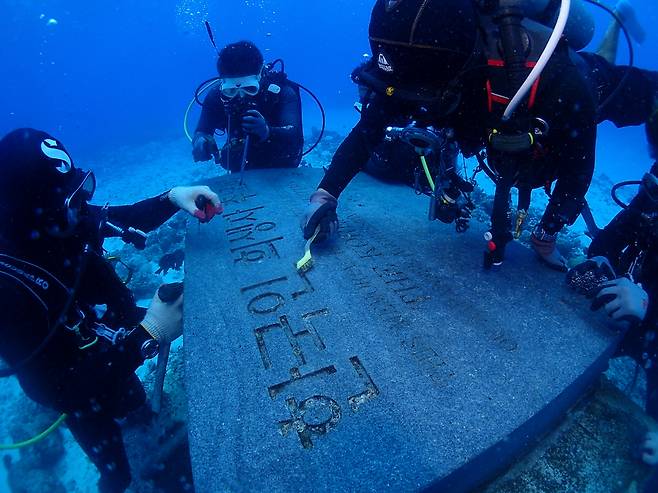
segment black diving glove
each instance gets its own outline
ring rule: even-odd
[[[579,293],[590,297],[594,296],[601,285],[617,278],[613,267],[607,258],[602,256],[596,256],[585,261],[577,265],[568,271],[566,278],[567,284]]]
[[[320,226],[320,231],[315,241],[321,243],[334,239],[338,232],[339,224],[337,214],[337,199],[332,195],[323,189],[319,189],[311,195],[308,206],[305,213],[302,218],[301,227],[306,240],[312,238],[318,226]]]
[[[270,129],[265,119],[261,113],[255,109],[251,109],[245,113],[242,119],[242,127],[245,132],[258,138],[258,142],[264,142],[270,137]]]
[[[165,254],[159,261],[159,267],[154,274],[159,274],[166,275],[169,270],[174,270],[179,271],[181,268],[184,261],[185,254],[183,249],[179,249],[171,253]]]
[[[192,153],[195,162],[207,161],[216,156],[218,156],[219,152],[218,147],[214,138],[212,135],[200,132],[198,132],[194,135],[193,142],[193,149]]]

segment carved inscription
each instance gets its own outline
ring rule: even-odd
[[[232,212],[224,214],[224,218],[230,226],[225,230],[231,246],[230,252],[234,254],[234,263],[259,263],[269,259],[281,258],[275,244],[285,238],[275,235],[276,223],[258,219],[266,206],[257,206],[250,208],[240,208]]]
[[[291,379],[289,380],[278,383],[269,387],[268,392],[270,396],[273,400],[283,391],[291,385],[304,379],[310,379],[318,377],[322,377],[335,374],[337,372],[336,367],[332,365],[327,367],[302,375],[298,368],[293,367],[290,370]]]
[[[408,319],[409,310],[425,302],[431,298],[416,280],[415,275],[400,267],[398,257],[410,256],[408,252],[389,245],[375,233],[366,235],[364,225],[355,217],[353,224],[342,232],[342,236],[348,246],[357,253],[360,262],[348,266],[344,269],[351,282],[363,294],[363,303],[376,314],[388,329],[400,339],[401,346],[413,359],[424,372],[434,385],[445,386],[454,375],[443,356],[435,350],[430,339],[416,334],[413,325]],[[391,297],[396,298],[404,304],[404,312],[396,303],[392,303]]]
[[[279,421],[279,431],[285,438],[291,430],[296,431],[301,444],[305,448],[313,448],[312,435],[321,436],[327,433],[338,424],[343,413],[338,402],[332,398],[324,395],[315,395],[303,401],[298,405],[294,398],[287,398],[286,403],[292,419]],[[353,356],[348,359],[365,390],[353,395],[348,396],[347,401],[353,413],[357,413],[362,405],[378,396],[380,392],[357,356]],[[270,388],[270,396],[274,399],[282,391],[282,387],[307,378],[327,378],[337,373],[335,367],[331,366],[302,376],[296,368],[291,370],[292,379]],[[313,412],[309,413],[310,408]]]
[[[373,235],[366,235],[362,226],[353,223],[340,234],[347,246],[357,253],[362,265],[366,265],[374,273],[383,280],[388,289],[407,305],[411,305],[421,303],[431,298],[415,280],[413,275],[406,272],[399,266],[398,259],[411,256],[408,252],[397,247],[389,248]]]
[[[225,231],[236,268],[266,262],[275,262],[281,265],[280,275],[244,286],[240,288],[246,312],[259,321],[252,330],[262,367],[266,372],[288,366],[290,378],[267,386],[266,391],[271,400],[283,406],[286,416],[278,422],[278,430],[283,437],[293,434],[304,449],[312,448],[316,439],[336,428],[345,415],[340,404],[346,403],[351,414],[356,414],[366,403],[379,396],[379,390],[358,355],[327,365],[317,365],[318,356],[327,352],[327,346],[323,331],[335,330],[328,321],[331,316],[329,308],[321,305],[309,310],[293,310],[298,302],[317,291],[307,274],[293,270],[290,259],[282,259],[278,246],[284,237],[278,234],[276,222],[267,217],[267,207],[259,204],[257,195],[242,195],[229,204],[236,205],[224,214],[226,225]],[[308,390],[316,387],[344,388],[346,381],[349,388],[359,389],[352,395],[324,395]],[[277,344],[277,348],[285,347],[284,352],[290,354],[283,360],[273,358],[272,344]],[[410,287],[400,283],[400,290]],[[327,390],[324,394],[334,394]],[[283,394],[285,399],[278,398]]]
[[[286,404],[292,418],[279,422],[280,433],[285,437],[292,430],[296,431],[303,448],[309,449],[313,447],[313,443],[311,439],[313,435],[320,436],[324,435],[332,429],[336,427],[341,418],[341,409],[339,404],[334,400],[326,396],[320,395],[315,395],[302,401],[298,404],[295,398],[287,398]]]
[[[316,347],[320,352],[327,348],[311,321],[313,317],[320,316],[327,316],[329,312],[325,307],[324,309],[305,314],[302,317],[305,328],[299,332],[294,332],[286,315],[280,316],[278,323],[268,325],[255,329],[255,334],[257,343],[265,369],[272,368],[272,363],[265,342],[265,334],[277,330],[281,330],[285,335],[291,347],[293,353],[296,358],[299,365],[305,365],[307,361],[299,342],[301,338],[308,337],[312,339]]]
[[[242,187],[238,188],[232,187],[227,190],[220,190],[221,201],[225,208],[235,205],[239,205],[257,196],[255,195],[257,194],[249,193],[249,191]]]
[[[358,357],[352,356],[350,361],[355,371],[365,387],[365,390],[355,395],[349,397],[348,401],[351,407],[354,412],[358,411],[361,405],[379,395],[379,390],[374,383],[361,363]]]

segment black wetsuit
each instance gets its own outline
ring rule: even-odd
[[[79,233],[70,238],[58,240],[47,238],[18,245],[5,242],[0,252],[0,355],[5,365],[18,369],[17,376],[22,389],[34,401],[68,415],[66,423],[80,445],[101,473],[100,488],[102,492],[124,492],[131,480],[130,469],[125,451],[120,428],[115,419],[124,417],[144,404],[146,395],[134,371],[142,364],[141,345],[150,336],[139,325],[145,312],[136,306],[132,294],[117,276],[112,267],[101,255],[101,239],[92,232],[100,220],[101,207],[89,206]],[[119,225],[149,231],[158,227],[178,210],[164,195],[127,206],[110,207],[107,211],[109,221]],[[86,237],[91,239],[91,252],[86,255],[75,299],[75,309],[69,310],[69,327],[80,318],[75,314],[78,308],[86,317],[78,332],[60,326],[45,347],[31,359],[25,360],[44,340],[63,308],[56,303],[48,303],[58,296],[42,291],[44,283],[32,281],[38,278],[49,280],[51,293],[57,280],[70,289],[74,284]],[[101,336],[94,345],[94,329],[99,323],[107,326],[112,332],[123,329],[130,334],[113,342]],[[99,319],[93,307],[103,305],[106,313]]]
[[[609,95],[625,72],[625,67],[616,67],[593,55],[577,56],[562,42],[542,75],[532,106],[528,111],[528,118],[540,118],[548,122],[551,130],[530,150],[513,154],[497,151],[488,144],[488,133],[499,124],[505,105],[491,103],[487,88],[489,80],[501,81],[505,73],[503,68],[487,65],[485,58],[472,65],[483,67],[471,71],[462,78],[461,103],[454,113],[442,118],[432,114],[431,105],[419,112],[420,105],[377,94],[363,110],[361,119],[338,149],[326,174],[319,185],[337,198],[356,174],[364,168],[372,152],[383,140],[386,127],[403,116],[440,128],[453,128],[461,150],[467,157],[487,148],[490,164],[500,175],[491,221],[493,237],[503,244],[510,240],[509,189],[513,186],[535,189],[556,182],[550,201],[542,220],[542,227],[549,235],[558,232],[564,225],[573,223],[579,214],[592,178],[595,160],[596,124],[604,119],[611,120],[620,126],[644,123],[650,114],[653,102],[649,96],[658,87],[654,74],[634,69],[626,87],[600,115],[597,111],[598,104]]]
[[[618,127],[633,126],[645,123],[655,107],[658,96],[658,72],[633,67],[613,65],[597,54],[580,52],[572,57],[588,83],[597,102],[597,122],[610,121]],[[624,85],[617,91],[622,81]]]
[[[222,100],[219,88],[212,89],[206,97],[196,131],[212,135],[217,129],[231,134],[221,153],[221,163],[223,167],[234,172],[240,170],[244,146],[243,145],[245,134],[241,126],[242,115],[249,109],[256,109],[263,115],[270,129],[269,139],[261,143],[254,137],[250,138],[247,169],[276,168],[293,168],[300,165],[303,149],[303,135],[300,91],[288,81],[275,85],[281,89],[278,94],[271,91],[269,82],[264,78],[261,92],[253,98],[237,98],[226,104]],[[228,143],[236,141],[235,146]]]
[[[650,201],[647,197],[640,194],[633,199],[627,208],[621,211],[593,240],[588,252],[589,257],[603,256],[609,259],[619,276],[629,272],[640,252],[639,263],[633,270],[634,281],[640,283],[649,296],[649,305],[645,321],[641,324],[632,328],[624,339],[619,349],[618,356],[631,356],[645,369],[647,378],[647,414],[658,420],[658,219],[654,219],[653,229],[642,214],[658,214],[658,204]],[[654,165],[651,172],[658,177],[658,165]]]

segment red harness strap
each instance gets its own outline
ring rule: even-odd
[[[493,103],[507,105],[511,100],[511,98],[495,93],[492,88],[491,80],[487,79],[486,85],[488,100],[488,111],[493,113]],[[534,105],[536,101],[536,97],[540,81],[539,77],[532,86],[528,103],[528,108],[531,109]],[[495,59],[488,59],[488,67],[504,68],[505,64],[503,60]],[[530,61],[526,62],[526,68],[533,69],[535,66],[537,62]]]

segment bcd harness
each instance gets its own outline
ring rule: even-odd
[[[529,20],[524,20],[521,10],[510,8],[500,8],[492,16],[481,16],[481,24],[485,34],[483,38],[483,51],[487,61],[487,77],[486,81],[487,107],[490,117],[490,125],[487,131],[487,147],[497,154],[498,158],[513,162],[521,160],[534,160],[543,154],[542,140],[549,134],[550,126],[547,120],[534,114],[541,82],[541,75],[533,84],[526,100],[514,113],[511,119],[506,120],[501,116],[511,101],[511,95],[516,92],[525,78],[536,65],[550,34],[544,27]],[[518,176],[503,184],[507,187],[517,187],[519,191],[516,218],[512,236],[519,239],[530,205],[532,185],[528,183],[519,183]],[[548,179],[544,185],[545,192],[550,196],[550,183]],[[488,166],[498,175],[495,163],[489,162]],[[515,165],[511,164],[508,168],[514,169]]]
[[[38,355],[52,338],[62,329],[72,336],[78,349],[85,350],[94,346],[101,337],[114,345],[121,341],[128,335],[128,331],[123,328],[113,329],[100,322],[101,315],[96,311],[102,307],[81,306],[77,301],[75,289],[67,286],[53,274],[39,266],[24,260],[8,255],[0,254],[0,278],[4,278],[14,282],[16,286],[34,299],[43,312],[47,322],[43,343],[31,354],[22,359],[13,369],[3,369],[2,374],[8,373],[12,374]]]

